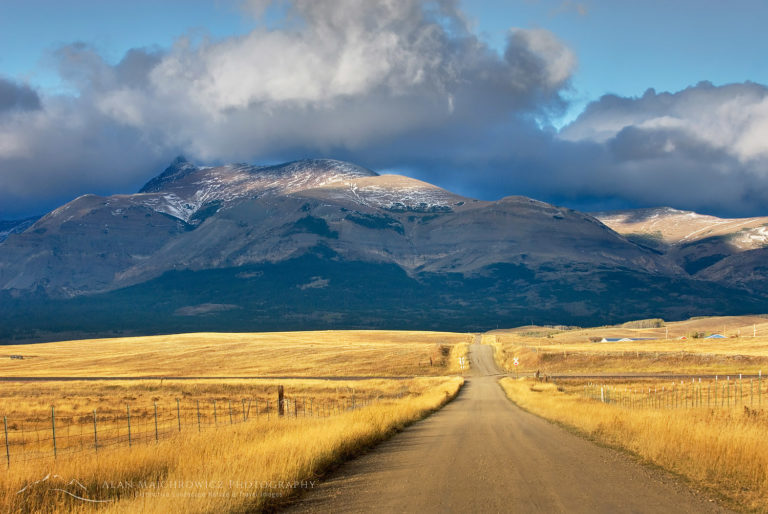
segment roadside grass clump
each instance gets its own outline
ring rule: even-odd
[[[508,397],[519,406],[531,412],[564,425],[601,443],[626,450],[638,456],[644,461],[669,470],[720,494],[742,509],[768,513],[768,411],[742,405],[732,409],[714,409],[703,407],[684,409],[665,409],[629,408],[586,398],[565,387],[549,383],[538,383],[531,380],[504,378],[500,382]]]

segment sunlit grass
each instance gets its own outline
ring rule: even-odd
[[[82,453],[72,458],[49,459],[13,465],[0,479],[0,510],[4,512],[26,511],[47,512],[99,510],[109,512],[233,512],[256,511],[281,503],[301,489],[311,488],[325,470],[438,408],[455,395],[463,381],[460,377],[448,378],[419,378],[406,381],[406,391],[402,381],[377,381],[369,387],[359,386],[356,391],[363,396],[378,391],[380,398],[367,406],[325,417],[252,418],[248,422],[196,432],[185,431],[169,439],[95,453]],[[305,394],[332,394],[327,385],[305,382],[294,389]],[[65,489],[88,498],[111,501],[100,505],[83,502],[53,489]],[[57,477],[32,486],[19,495],[17,491],[48,475]],[[86,489],[67,483],[73,479],[78,480]]]
[[[742,508],[768,512],[768,441],[765,435],[768,431],[768,412],[764,409],[751,409],[742,402],[737,408],[630,408],[620,403],[603,403],[598,400],[591,400],[578,393],[581,388],[538,382],[528,379],[503,378],[500,384],[512,400],[525,409],[573,428],[603,443],[629,450],[646,461],[673,471],[690,479],[695,483],[714,489],[729,498]],[[641,386],[627,383],[621,386],[628,389]]]
[[[398,331],[320,331],[316,332],[254,333],[201,333],[160,336],[100,339],[6,346],[0,348],[0,376],[64,376],[73,377],[96,376],[119,377],[142,376],[302,376],[350,376],[443,375],[450,366],[450,353],[452,345],[470,342],[471,336],[458,333]],[[23,355],[23,360],[10,359],[10,355]]]

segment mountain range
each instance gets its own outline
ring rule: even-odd
[[[475,200],[405,176],[379,174],[355,164],[325,159],[297,161],[276,166],[230,165],[202,168],[180,157],[135,194],[80,197],[37,219],[0,223],[0,340],[7,342],[75,337],[191,331],[249,331],[339,328],[401,328],[475,330],[532,323],[599,324],[646,317],[677,319],[695,315],[765,312],[768,298],[764,291],[768,218],[725,220],[666,208],[590,215],[523,197],[509,197],[496,201]]]

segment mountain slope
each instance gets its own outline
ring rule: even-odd
[[[105,197],[85,195],[44,216],[21,234],[10,235],[0,246],[0,321],[7,330],[0,338],[48,337],[42,333],[128,331],[145,333],[196,329],[251,330],[312,328],[483,327],[521,322],[601,323],[646,316],[683,317],[697,314],[736,313],[763,309],[764,299],[727,284],[692,279],[669,255],[641,241],[631,241],[590,216],[520,196],[490,202],[463,197],[429,184],[397,175],[380,175],[356,165],[330,160],[303,160],[276,166],[232,165],[200,168],[180,157],[136,194]]]
[[[677,263],[691,275],[708,280],[714,279],[731,283],[747,283],[753,266],[747,262],[753,262],[746,257],[736,257],[743,253],[753,255],[752,251],[768,246],[768,217],[760,217],[736,219],[724,219],[666,207],[666,208],[632,210],[594,214],[602,222],[631,240],[661,252]],[[730,273],[707,269],[724,261],[717,269],[730,268]]]

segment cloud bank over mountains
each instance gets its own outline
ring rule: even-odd
[[[519,193],[580,208],[620,207],[664,204],[722,214],[758,213],[768,201],[768,88],[750,83],[717,87],[704,82],[676,94],[648,92],[640,98],[602,97],[559,133],[548,124],[566,108],[570,80],[577,69],[577,56],[555,34],[543,29],[512,29],[503,53],[495,51],[476,34],[455,1],[296,0],[282,3],[286,17],[278,24],[260,23],[248,34],[221,39],[178,38],[171,49],[131,49],[117,64],[108,63],[96,49],[78,42],[60,48],[55,56],[60,76],[76,94],[52,95],[13,80],[0,77],[0,217],[35,213],[83,193],[130,192],[179,152],[201,163],[280,161],[319,156],[346,159],[375,169],[399,171],[464,193],[489,198]],[[272,2],[253,0],[245,6],[257,18]]]

